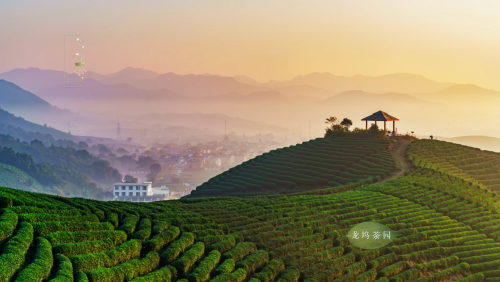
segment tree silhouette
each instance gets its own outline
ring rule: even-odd
[[[344,118],[340,124],[340,126],[341,124],[344,128],[349,129],[349,126],[350,128],[353,124],[351,120],[347,118]]]

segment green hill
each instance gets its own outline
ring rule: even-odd
[[[253,194],[285,193],[291,191],[312,190],[319,189],[325,186],[332,187],[358,182],[371,183],[384,178],[395,169],[395,163],[389,151],[389,141],[385,140],[362,138],[341,138],[329,139],[319,138],[300,144],[271,151],[232,168],[197,187],[187,198],[206,196],[233,196]]]
[[[47,126],[41,125],[28,121],[21,117],[17,117],[14,115],[0,108],[0,129],[9,125],[15,128],[18,127],[27,132],[37,132],[43,134],[50,134],[53,138],[58,139],[64,139],[68,140],[77,141],[72,135]]]
[[[472,176],[483,167],[490,168],[494,158],[489,152],[476,151],[478,155],[487,155],[482,160],[474,161],[475,169],[466,167],[470,153],[473,149],[436,141],[418,140],[408,145],[407,154],[414,163],[402,176],[367,185],[364,177],[351,184],[296,193],[266,195],[250,197],[210,197],[146,203],[122,202],[108,202],[52,196],[5,188],[0,189],[0,281],[135,281],[277,281],[281,282],[346,281],[422,282],[441,281],[499,281],[500,274],[500,196]],[[385,225],[401,235],[383,248],[362,249],[352,244],[347,236],[350,229],[357,224],[371,221]]]
[[[45,186],[41,184],[36,180],[31,177],[23,171],[15,167],[0,163],[0,186],[3,186],[18,189],[30,191],[41,192],[45,192]]]

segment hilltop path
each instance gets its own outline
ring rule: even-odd
[[[392,149],[391,147],[391,151],[395,159],[395,160],[398,170],[396,171],[381,182],[383,182],[388,181],[396,178],[402,175],[407,171],[409,170],[409,166],[406,159],[405,154],[406,150],[408,146],[413,140],[403,140],[405,141],[397,143]]]

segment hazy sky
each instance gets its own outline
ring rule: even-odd
[[[389,0],[281,0],[206,0],[202,1],[184,0],[83,0],[79,1],[57,0],[32,1],[16,0],[0,0],[0,72],[18,68],[34,67],[59,70],[63,69],[63,34],[81,34],[87,48],[86,69],[102,73],[112,73],[129,66],[149,69],[162,73],[197,74],[208,73],[224,75],[247,75],[261,81],[290,79],[295,76],[316,72],[328,72],[339,75],[380,75],[399,72],[417,73],[441,82],[473,83],[500,91],[500,1],[423,0],[413,1]]]

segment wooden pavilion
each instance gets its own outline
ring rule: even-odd
[[[381,111],[378,111],[371,115],[362,119],[362,121],[366,121],[366,129],[368,129],[368,121],[375,121],[375,124],[377,124],[377,121],[383,121],[384,123],[384,130],[388,130],[386,128],[386,122],[389,121],[393,121],[393,131],[395,131],[395,121],[399,121],[399,119],[390,115],[385,112]]]

